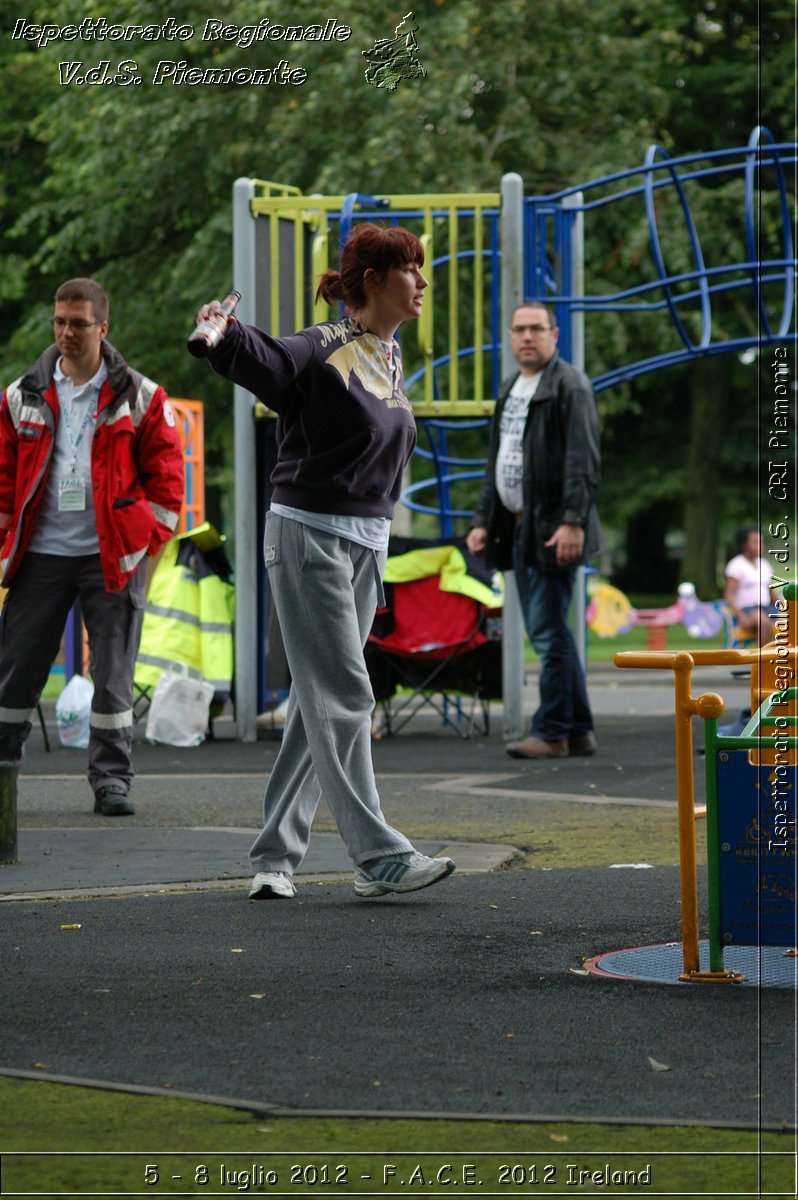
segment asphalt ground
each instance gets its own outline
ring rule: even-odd
[[[3,1072],[229,1100],[272,1111],[469,1115],[782,1128],[795,1124],[795,994],[789,989],[645,982],[585,974],[584,961],[608,951],[680,940],[678,868],[616,862],[610,844],[596,866],[537,869],[519,869],[519,847],[490,835],[507,817],[566,804],[581,816],[598,806],[644,820],[652,808],[674,810],[673,697],[670,674],[609,671],[590,675],[600,748],[597,756],[533,763],[509,759],[503,749],[500,706],[494,706],[492,735],[462,741],[432,717],[373,745],[385,815],[400,827],[428,831],[415,842],[429,853],[451,853],[459,870],[439,886],[404,897],[357,900],[343,846],[321,817],[292,902],[247,902],[247,850],[259,826],[263,783],[279,746],[275,738],[239,744],[229,720],[216,722],[216,738],[191,751],[136,742],[135,817],[111,819],[92,814],[83,753],[56,747],[48,755],[35,728],[19,787],[19,861],[0,868],[0,942],[3,1010],[7,1013],[0,1063]],[[745,682],[714,668],[695,675],[694,690],[720,690],[732,714],[746,702]]]

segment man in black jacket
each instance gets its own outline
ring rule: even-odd
[[[466,542],[472,554],[485,553],[493,567],[514,572],[527,632],[540,660],[540,705],[532,720],[529,736],[505,746],[510,756],[531,759],[595,753],[596,743],[583,670],[566,620],[578,565],[601,549],[601,531],[595,504],[600,472],[598,417],[590,383],[584,374],[558,357],[557,346],[558,330],[548,307],[533,301],[514,310],[511,323],[511,347],[521,370],[502,384],[491,428],[487,470],[472,528]]]

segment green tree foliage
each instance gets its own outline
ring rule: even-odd
[[[741,145],[760,119],[780,138],[791,137],[792,69],[791,4],[773,0],[507,0],[490,6],[473,0],[424,0],[415,7],[423,79],[403,82],[392,92],[367,86],[361,50],[392,34],[407,9],[358,0],[335,13],[307,0],[286,5],[220,0],[211,11],[177,0],[167,10],[175,25],[194,26],[190,40],[55,41],[43,48],[10,35],[17,17],[5,17],[0,35],[0,145],[4,166],[0,189],[3,270],[0,274],[0,377],[5,383],[30,363],[47,341],[52,293],[62,279],[82,273],[99,277],[112,297],[110,336],[136,365],[163,383],[171,393],[205,399],[209,481],[222,490],[232,471],[230,389],[182,349],[197,306],[231,283],[231,188],[236,177],[252,176],[329,194],[496,190],[503,171],[519,171],[528,194],[548,193],[640,162],[653,141],[675,154]],[[619,530],[649,503],[673,503],[673,527],[681,524],[690,405],[700,402],[686,372],[672,372],[601,394],[605,432],[603,515]],[[597,219],[589,252],[590,286],[610,292],[638,283],[651,266],[645,222],[639,210],[622,225]],[[589,372],[655,352],[672,333],[661,322],[607,316],[589,327]],[[309,76],[302,86],[178,85],[152,82],[163,59],[185,61],[188,68],[270,68],[283,58]],[[349,41],[261,41],[249,46],[200,36],[210,16],[229,26],[250,26],[265,18],[301,26],[322,22],[333,14],[353,29]],[[740,247],[741,213],[739,189],[693,196],[709,261]],[[142,82],[93,86],[62,82],[59,63],[79,60],[90,66],[133,60]],[[32,3],[24,20],[66,26],[100,10],[73,0],[57,6]],[[724,465],[713,497],[720,529],[741,508],[740,495],[751,480],[732,478]],[[691,263],[680,215],[662,206],[671,267]],[[128,0],[107,18],[131,26],[166,21],[147,0]],[[721,459],[752,461],[743,440],[750,432],[734,419],[726,422]],[[751,320],[750,305],[742,295],[712,315],[720,327],[734,328]],[[764,219],[778,229],[777,213],[765,204]],[[733,388],[743,368],[727,371]]]

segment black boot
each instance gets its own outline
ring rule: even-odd
[[[107,816],[114,816],[131,815],[135,813],[135,809],[124,787],[120,785],[111,784],[99,788],[95,794],[95,801],[94,812]]]

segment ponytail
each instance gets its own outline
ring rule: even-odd
[[[324,272],[319,281],[315,297],[316,302],[321,298],[330,304],[340,301],[344,299],[344,289],[340,271],[329,269]]]

